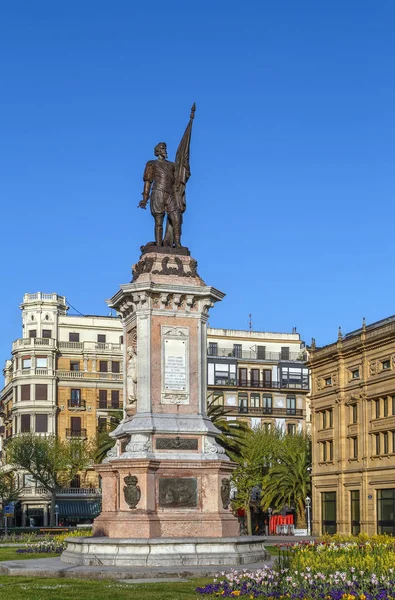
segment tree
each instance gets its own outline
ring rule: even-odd
[[[250,429],[247,423],[236,420],[227,420],[226,415],[232,412],[232,409],[216,403],[220,395],[210,394],[211,398],[207,407],[207,414],[214,424],[221,432],[217,437],[217,441],[225,450],[227,454],[233,461],[237,461],[241,456],[245,435]]]
[[[110,432],[115,430],[118,425],[120,424],[123,419],[123,410],[114,410],[109,412],[110,420],[109,427],[104,430],[97,433],[95,443],[94,459],[96,463],[101,463],[104,459],[108,451],[113,447],[115,443],[115,439],[110,436]]]
[[[249,431],[245,436],[241,454],[237,461],[239,465],[232,475],[232,479],[237,489],[237,495],[234,504],[235,508],[241,508],[245,510],[247,517],[247,533],[252,536],[251,515],[251,504],[254,488],[261,487],[263,478],[268,472],[271,465],[276,461],[279,454],[282,436],[281,430],[274,428],[269,429],[263,428],[256,428]]]
[[[20,490],[16,483],[15,472],[11,471],[0,470],[0,500],[3,507],[11,502],[17,501]]]
[[[80,472],[91,466],[93,457],[91,443],[77,438],[66,440],[62,440],[53,435],[45,436],[39,436],[33,433],[24,433],[13,438],[7,448],[7,460],[13,467],[26,471],[51,494],[50,519],[51,526],[55,525],[55,514],[56,492],[69,483]]]
[[[263,477],[262,484],[263,493],[262,502],[262,506],[265,510],[270,507],[278,509],[286,505],[290,506],[294,505],[296,510],[297,525],[301,528],[306,528],[305,499],[310,493],[311,484],[309,467],[311,466],[311,444],[309,438],[302,433],[285,435],[282,442],[278,461],[273,463],[267,474]]]

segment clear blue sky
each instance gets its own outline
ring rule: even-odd
[[[11,341],[21,335],[19,304],[25,292],[43,291],[64,294],[81,313],[108,313],[104,300],[131,278],[131,265],[139,259],[139,246],[152,238],[153,223],[149,211],[138,210],[144,165],[158,141],[166,140],[171,160],[188,119],[191,102],[198,103],[191,148],[191,170],[183,241],[190,248],[205,282],[227,293],[225,300],[211,312],[211,326],[246,329],[252,312],[254,330],[290,331],[295,325],[308,342],[313,334],[320,345],[335,340],[339,323],[346,332],[359,326],[364,315],[370,322],[395,313],[394,255],[395,181],[395,2],[391,0],[201,0],[197,1],[71,0],[17,0],[0,4],[0,166],[2,279],[0,337],[0,361],[10,355]]]

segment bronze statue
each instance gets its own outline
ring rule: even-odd
[[[146,245],[151,245],[181,248],[181,231],[183,215],[186,209],[186,197],[185,192],[186,184],[190,176],[189,156],[192,125],[196,108],[194,104],[191,110],[190,119],[177,150],[175,162],[168,161],[166,143],[160,142],[154,149],[156,160],[147,161],[143,177],[144,183],[143,197],[138,206],[144,209],[150,199],[151,211],[155,221],[155,242]],[[163,223],[165,215],[167,214],[166,231],[163,239]]]

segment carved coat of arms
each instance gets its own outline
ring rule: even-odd
[[[126,502],[131,509],[135,509],[141,497],[141,492],[140,488],[137,484],[138,478],[130,474],[123,479],[126,484],[123,489],[124,493],[124,497]]]

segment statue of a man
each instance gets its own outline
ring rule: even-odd
[[[190,175],[189,158],[192,124],[196,108],[194,104],[191,110],[190,119],[177,150],[175,162],[167,161],[167,145],[161,141],[154,149],[156,159],[147,162],[143,176],[144,184],[143,197],[138,206],[145,209],[149,199],[151,204],[151,212],[155,221],[155,246],[162,246],[181,248],[181,230],[183,215],[186,209],[186,199],[185,188]],[[163,239],[163,224],[165,215],[167,214],[166,231]]]
[[[154,152],[157,159],[148,161],[146,165],[143,178],[144,182],[143,200],[139,204],[140,208],[145,208],[150,198],[151,212],[155,220],[155,245],[160,246],[165,245],[170,246],[172,241],[174,241],[174,247],[181,247],[181,227],[182,213],[177,201],[175,190],[175,163],[167,160],[167,148],[165,142],[161,142],[155,147]],[[165,240],[162,241],[163,237],[163,223],[165,215],[167,213],[168,223]],[[170,241],[170,231],[174,239]]]
[[[132,346],[127,347],[127,354],[128,358],[127,365],[127,386],[128,400],[131,405],[137,400],[137,356],[136,349]]]

